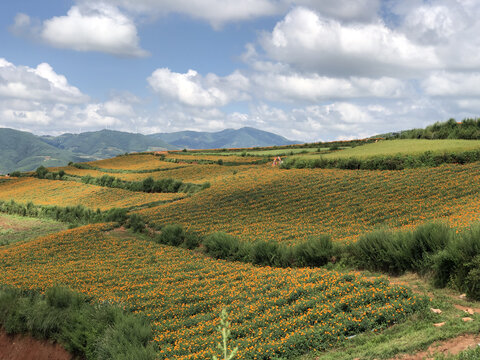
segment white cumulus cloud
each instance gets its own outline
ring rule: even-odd
[[[0,98],[8,98],[30,100],[48,102],[81,103],[88,100],[88,96],[84,95],[79,89],[69,84],[65,76],[57,74],[48,63],[41,63],[35,69],[27,66],[17,66],[0,57]]]
[[[233,100],[240,100],[246,97],[244,91],[249,87],[249,80],[238,72],[235,72],[228,76],[224,77],[220,77],[214,74],[209,74],[203,77],[194,70],[190,70],[186,73],[176,73],[167,68],[161,68],[154,71],[147,80],[154,91],[165,97],[172,99],[189,106],[206,107],[223,106]]]
[[[404,34],[394,31],[381,22],[362,24],[344,24],[336,20],[324,17],[309,8],[299,7],[289,12],[282,21],[278,22],[271,33],[265,33],[261,41],[262,46],[268,56],[274,60],[290,64],[296,67],[325,74],[373,76],[390,75],[437,67],[441,64],[432,46],[421,46],[409,40]]]
[[[148,52],[140,47],[137,29],[132,19],[125,15],[116,7],[108,3],[88,1],[72,6],[66,15],[54,17],[46,20],[41,24],[34,27],[29,16],[25,14],[17,14],[12,30],[16,34],[36,38],[54,47],[82,51],[92,51],[108,53],[117,56],[140,57],[147,56]]]

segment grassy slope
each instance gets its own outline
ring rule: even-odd
[[[21,178],[0,184],[0,200],[8,201],[12,199],[18,202],[23,203],[32,202],[37,205],[47,205],[70,206],[81,205],[94,210],[98,208],[105,210],[117,207],[126,207],[137,206],[158,201],[168,201],[184,197],[186,194],[178,193],[153,193],[136,192],[115,188],[110,188],[93,185],[89,185],[72,181],[63,181],[45,180],[34,178]]]
[[[480,148],[480,140],[409,140],[401,140],[381,141],[335,152],[327,155],[322,155],[326,158],[347,158],[351,157],[364,158],[374,156],[388,155],[405,154],[419,154],[427,151],[438,152],[456,152],[476,149]]]
[[[12,244],[17,242],[30,240],[41,236],[67,229],[67,224],[50,220],[29,218],[11,215],[0,214],[0,245]]]
[[[63,165],[69,162],[78,160],[78,157],[68,151],[56,148],[44,142],[32,134],[25,132],[9,129],[0,128],[0,153],[2,154],[0,158],[0,174],[11,172],[15,170],[26,171],[32,170],[41,165],[48,166],[58,166]]]

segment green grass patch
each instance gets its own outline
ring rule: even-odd
[[[362,159],[377,156],[386,156],[402,154],[403,155],[415,155],[424,153],[428,151],[435,153],[452,152],[461,152],[480,148],[480,140],[437,140],[415,139],[403,139],[399,140],[386,140],[346,149],[327,154],[321,156],[327,159],[358,158]],[[317,156],[308,154],[306,155],[298,155],[299,157],[309,159]]]
[[[69,226],[64,223],[52,220],[31,218],[14,215],[0,214],[0,246],[11,244],[22,241],[27,241],[35,238],[64,230]]]

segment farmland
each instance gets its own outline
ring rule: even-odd
[[[0,284],[43,292],[54,285],[64,285],[99,302],[116,304],[147,317],[154,329],[154,343],[159,359],[211,359],[221,335],[216,330],[220,309],[228,307],[234,345],[239,345],[238,359],[263,359],[336,358],[347,359],[357,357],[369,359],[391,356],[403,351],[411,351],[437,340],[480,330],[476,322],[463,323],[445,291],[429,287],[421,294],[407,287],[389,284],[388,279],[360,271],[346,262],[328,258],[326,267],[270,267],[213,258],[200,246],[159,243],[158,239],[167,225],[180,224],[186,231],[205,236],[220,231],[237,237],[242,242],[256,243],[260,241],[291,247],[328,234],[336,244],[354,244],[363,234],[382,228],[409,230],[434,220],[446,222],[459,233],[478,220],[480,213],[480,163],[452,164],[394,171],[323,169],[286,169],[272,164],[267,157],[288,149],[261,150],[262,156],[242,156],[238,150],[217,152],[172,151],[167,153],[122,155],[111,159],[50,169],[51,179],[28,176],[5,178],[0,183],[0,200],[61,207],[81,205],[93,210],[128,209],[128,218],[124,223],[93,224],[66,230],[66,223],[39,223],[38,234],[20,239],[0,248]],[[452,141],[405,143],[413,140],[395,140],[368,144],[332,152],[324,156],[371,156],[395,154],[406,146],[409,151],[461,151],[480,147],[478,142]],[[171,179],[196,184],[210,183],[194,193],[136,191],[82,183],[81,176],[100,178],[108,175],[126,181],[135,181]],[[445,306],[446,329],[433,329],[428,307]],[[18,221],[34,223],[37,219],[19,219],[2,215],[5,224],[9,221],[20,230]],[[374,341],[369,337],[378,333],[391,334]],[[397,347],[386,350],[386,343],[397,340]],[[350,348],[354,336],[359,350]],[[319,154],[293,154],[307,157]],[[319,149],[314,147],[307,151],[315,153]]]
[[[449,221],[452,225],[462,227],[478,219],[480,186],[479,178],[480,165],[476,163],[465,165],[446,165],[436,168],[395,171],[356,171],[329,169],[314,169],[284,170],[267,166],[260,167],[227,178],[193,198],[187,198],[175,203],[162,205],[139,211],[143,216],[158,224],[180,223],[188,228],[207,233],[221,230],[234,234],[245,240],[261,239],[292,242],[303,240],[312,235],[329,234],[336,240],[354,240],[358,235],[383,226],[395,228],[413,227],[426,221],[436,219]]]
[[[55,181],[32,178],[19,178],[10,181],[4,184],[0,193],[0,200],[8,201],[13,199],[17,202],[25,203],[32,202],[37,205],[54,205],[69,206],[82,205],[88,208],[105,210],[117,207],[126,207],[139,206],[148,203],[159,201],[169,201],[184,197],[178,193],[168,193],[148,194],[140,192],[135,192],[119,189],[112,189],[70,181]]]
[[[0,251],[0,261],[5,269],[0,275],[0,282],[31,289],[38,288],[44,289],[55,284],[63,284],[101,300],[115,301],[147,315],[155,326],[155,340],[161,349],[160,359],[207,359],[218,340],[215,330],[217,313],[227,304],[231,312],[238,343],[241,349],[238,359],[260,359],[266,356],[296,356],[314,349],[319,350],[330,348],[347,337],[362,331],[378,330],[403,319],[423,304],[406,288],[389,286],[385,281],[368,279],[358,274],[347,275],[322,270],[257,268],[249,265],[212,260],[185,250],[163,246],[129,237],[120,238],[102,231],[102,225],[89,226],[66,231],[54,236],[48,236],[20,246]]]

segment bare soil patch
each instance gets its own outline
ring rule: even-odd
[[[0,331],[0,360],[70,360],[74,357],[70,354],[58,344],[53,344],[49,342],[37,340],[31,337],[20,335],[11,336],[6,334],[4,331]]]
[[[476,347],[480,342],[480,335],[466,334],[458,337],[454,338],[441,342],[437,342],[431,345],[427,350],[419,352],[414,354],[408,355],[403,355],[395,357],[394,360],[427,360],[434,359],[435,355],[455,355],[461,352],[470,348]]]

